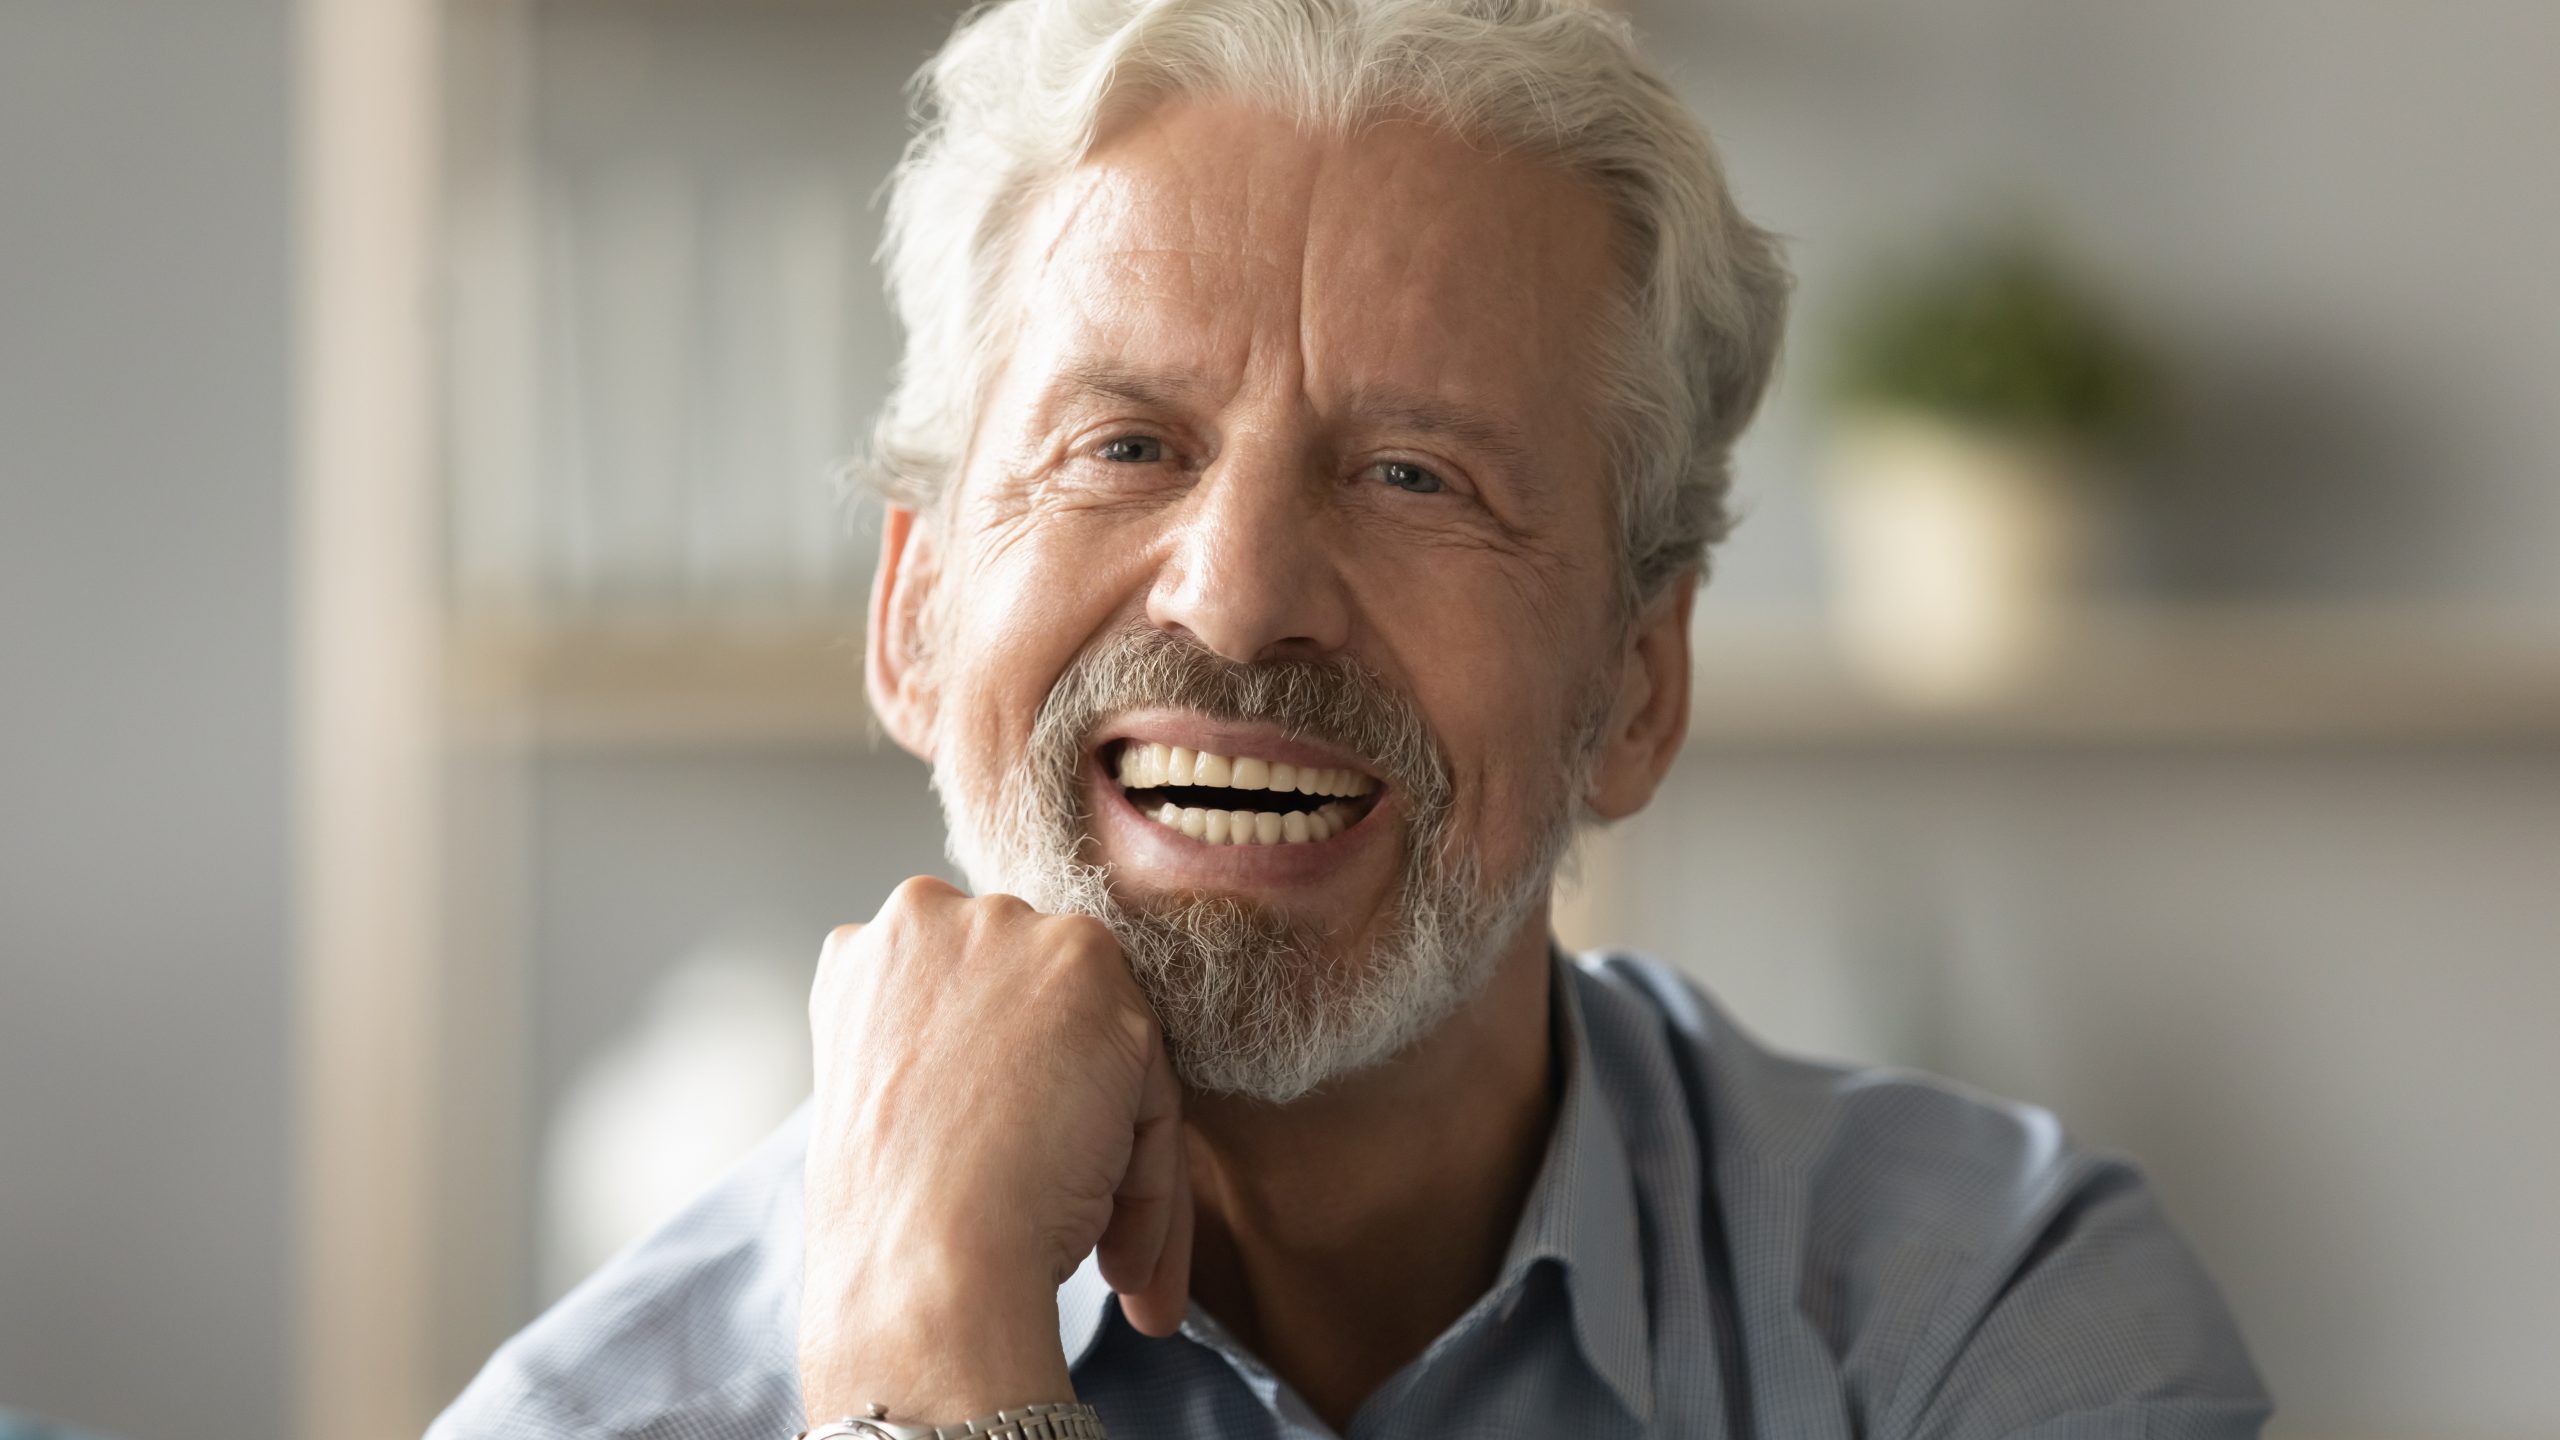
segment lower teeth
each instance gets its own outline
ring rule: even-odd
[[[1348,805],[1331,803],[1310,812],[1259,812],[1212,810],[1182,807],[1167,802],[1152,816],[1158,823],[1210,844],[1271,844],[1306,843],[1328,839],[1348,826],[1354,818]]]

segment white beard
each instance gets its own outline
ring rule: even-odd
[[[1450,829],[1448,767],[1414,706],[1372,673],[1344,659],[1240,666],[1152,628],[1123,630],[1086,652],[1055,686],[1019,762],[1005,769],[989,797],[957,782],[947,756],[937,760],[934,784],[944,806],[951,856],[979,893],[1011,892],[1042,911],[1089,914],[1110,926],[1161,1023],[1178,1073],[1190,1089],[1283,1104],[1401,1053],[1483,992],[1518,929],[1534,914],[1572,837],[1597,721],[1582,727],[1549,814],[1540,817],[1525,861],[1499,883],[1485,883],[1478,854]],[[1268,720],[1363,756],[1400,798],[1406,867],[1383,918],[1366,937],[1300,923],[1236,896],[1198,893],[1142,902],[1115,891],[1109,869],[1081,859],[1088,838],[1084,770],[1090,735],[1110,715],[1161,704],[1225,718]]]

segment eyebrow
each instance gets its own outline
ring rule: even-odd
[[[1202,388],[1197,380],[1176,372],[1144,369],[1108,359],[1090,358],[1073,361],[1059,371],[1051,385],[1052,396],[1095,396],[1149,408],[1169,408],[1195,396]]]
[[[1458,442],[1509,465],[1525,465],[1529,449],[1513,424],[1440,399],[1393,387],[1367,386],[1354,391],[1346,411],[1359,422]],[[1152,409],[1171,409],[1197,397],[1203,388],[1198,379],[1182,373],[1137,367],[1112,359],[1088,358],[1070,362],[1057,373],[1051,389],[1052,396],[1093,396]]]
[[[1450,439],[1512,466],[1524,465],[1528,457],[1527,447],[1516,428],[1507,421],[1431,397],[1390,388],[1365,387],[1354,392],[1350,412],[1361,419],[1401,430]]]

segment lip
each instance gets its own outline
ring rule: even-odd
[[[1154,891],[1279,892],[1316,886],[1344,872],[1386,840],[1394,828],[1401,795],[1383,785],[1375,802],[1351,825],[1325,840],[1276,844],[1216,845],[1185,835],[1140,812],[1100,760],[1105,741],[1086,756],[1085,779],[1092,797],[1094,838],[1122,880]],[[1190,727],[1178,732],[1133,731],[1110,738],[1189,744],[1182,734],[1226,734],[1237,727]],[[1307,758],[1288,763],[1345,763],[1318,747],[1299,747]],[[1287,758],[1247,748],[1243,753]]]

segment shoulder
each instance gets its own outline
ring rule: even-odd
[[[796,1362],[801,1190],[807,1121],[805,1106],[712,1188],[659,1228],[617,1255],[501,1348],[428,1433],[427,1440],[574,1440],[595,1436],[670,1437],[716,1433],[792,1433],[800,1416]]]
[[[1868,1214],[1899,1229],[1962,1226],[1983,1215],[2033,1209],[2089,1158],[2069,1143],[2056,1117],[2038,1107],[2005,1101],[1923,1072],[1813,1060],[1774,1050],[1742,1028],[1692,980],[1658,961],[1605,952],[1578,960],[1579,989],[1598,1059],[1622,1051],[1622,1082],[1673,1081],[1682,1119],[1694,1128],[1718,1168],[1786,1189],[1854,1229],[1853,1215]]]
[[[1605,1088],[1629,1129],[1675,1129],[1690,1142],[1699,1219],[1716,1243],[1746,1348],[1782,1370],[1819,1364],[1875,1435],[2012,1434],[2058,1416],[2102,1417],[2085,1434],[2253,1435],[2267,1402],[2222,1299],[2130,1160],[2077,1145],[2052,1113],[1916,1071],[1821,1062],[1779,1053],[1744,1031],[1696,984],[1666,965],[1625,954],[1596,954],[1572,967]]]

